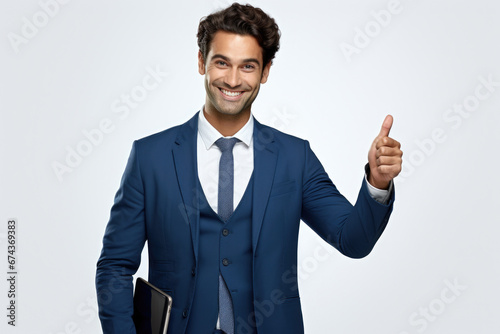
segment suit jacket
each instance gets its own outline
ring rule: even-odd
[[[197,137],[198,113],[187,122],[134,142],[131,153],[114,202],[103,240],[103,248],[97,264],[96,283],[99,305],[99,313],[104,333],[136,333],[131,317],[133,312],[133,289],[132,276],[140,266],[141,252],[147,239],[149,255],[149,281],[173,296],[173,306],[168,333],[185,333],[194,292],[198,257],[199,219],[197,176]],[[326,241],[348,257],[362,258],[370,252],[386,226],[392,209],[394,194],[386,206],[371,198],[364,179],[355,206],[351,205],[337,190],[306,141],[261,124],[255,119],[254,128],[254,185],[252,218],[253,282],[255,313],[249,322],[254,321],[260,334],[283,333],[304,333],[297,279],[297,253],[299,226],[301,219]]]

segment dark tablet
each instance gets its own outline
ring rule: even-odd
[[[141,278],[137,278],[136,283],[134,297],[134,311],[133,318],[137,334],[166,334],[172,305],[172,298],[167,294],[158,288]]]

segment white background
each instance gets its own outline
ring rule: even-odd
[[[282,32],[281,48],[252,111],[259,121],[310,141],[312,147],[337,187],[354,203],[362,178],[367,151],[386,114],[392,114],[395,120],[391,135],[403,144],[405,167],[396,184],[396,201],[390,223],[372,253],[362,260],[348,259],[327,247],[305,224],[301,228],[299,254],[300,287],[306,333],[370,334],[457,333],[498,333],[499,264],[498,159],[500,96],[499,2],[492,0],[462,1],[402,0],[393,8],[388,0],[338,1],[269,1],[252,1],[276,19]],[[105,226],[133,140],[187,121],[204,103],[203,77],[198,74],[196,34],[199,18],[230,3],[225,1],[72,1],[58,6],[49,17],[36,0],[17,2],[2,0],[0,15],[0,183],[0,267],[7,273],[7,219],[18,218],[18,272],[17,327],[7,326],[7,280],[0,279],[1,333],[100,333],[94,282],[95,270]],[[122,94],[138,93],[149,68],[168,73],[127,115],[114,112]],[[87,139],[82,132],[94,130],[107,118],[113,128],[86,151],[86,155],[58,178],[54,164],[67,165],[68,150],[82,149]],[[449,109],[466,103],[468,110],[461,115]],[[147,278],[147,261],[142,264],[138,274]],[[26,29],[27,22],[37,22],[37,31]],[[350,55],[342,51],[349,45],[358,52]],[[498,83],[487,88],[481,80],[489,80]],[[390,17],[381,15],[390,7],[393,11]]]

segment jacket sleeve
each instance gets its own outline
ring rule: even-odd
[[[144,211],[144,189],[141,177],[137,147],[138,143],[134,142],[129,159],[113,204],[103,239],[103,247],[97,264],[96,277],[96,286],[101,324],[104,334],[135,334],[136,330],[132,319],[133,311],[133,288],[132,275],[135,274],[140,264],[141,254],[146,238]]]
[[[310,148],[309,143],[305,140],[305,153],[303,183],[302,220],[312,228],[318,235],[345,255],[354,258],[362,258],[370,253],[386,226],[393,208],[394,196],[394,188],[388,204],[381,204],[371,197],[364,179],[356,202],[354,206],[339,192]]]

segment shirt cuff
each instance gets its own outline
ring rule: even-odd
[[[383,189],[379,189],[371,185],[368,181],[368,172],[369,174],[368,163],[365,167],[365,183],[366,181],[368,191],[371,197],[376,201],[382,204],[386,205],[389,201],[391,194],[393,190],[393,180],[390,181],[389,187],[387,190]]]

